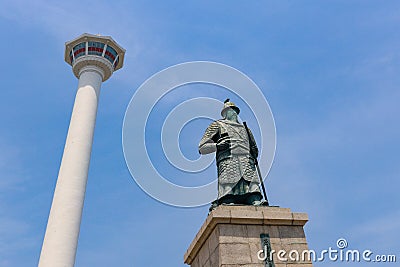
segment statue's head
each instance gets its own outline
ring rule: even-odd
[[[222,117],[228,119],[228,117],[236,116],[240,113],[240,109],[232,102],[230,102],[230,99],[226,99],[224,102],[224,106],[221,112]]]

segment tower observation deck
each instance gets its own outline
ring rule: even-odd
[[[97,66],[103,70],[103,82],[107,80],[112,74],[115,71],[122,68],[124,59],[125,50],[114,41],[111,37],[95,35],[86,33],[71,41],[65,43],[65,61],[73,67],[73,72],[77,78],[79,78],[79,74],[82,69],[88,65]]]

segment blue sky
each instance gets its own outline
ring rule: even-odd
[[[370,249],[376,253],[400,255],[400,214],[399,201],[400,145],[399,106],[400,94],[400,4],[396,1],[99,1],[16,1],[0,1],[0,23],[2,56],[0,102],[1,119],[0,134],[0,266],[35,266],[38,260],[77,86],[77,81],[69,65],[63,61],[64,43],[86,32],[111,36],[127,50],[124,67],[102,86],[84,209],[76,262],[76,266],[183,266],[183,255],[206,217],[208,206],[193,208],[177,208],[160,203],[147,195],[133,182],[124,160],[121,137],[124,114],[132,95],[145,80],[162,69],[185,61],[206,60],[224,63],[244,72],[261,88],[274,114],[277,131],[277,150],[274,164],[267,180],[267,187],[271,203],[309,214],[310,219],[305,228],[310,248],[320,250],[334,247],[338,238],[345,237],[353,249]],[[182,150],[189,158],[197,153],[197,144],[208,121],[199,121],[187,125],[182,132]],[[165,99],[158,110],[163,116],[192,92],[182,87],[182,92]],[[211,97],[224,99],[226,92],[209,88],[203,90]],[[314,266],[358,266],[354,264],[323,262]],[[159,140],[159,134],[152,132],[148,139]],[[215,175],[213,165],[204,176]],[[164,159],[154,147],[154,158]],[[387,263],[374,266],[395,266]]]

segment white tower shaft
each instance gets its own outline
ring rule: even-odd
[[[80,227],[88,174],[89,165],[101,83],[110,78],[114,71],[122,68],[124,59],[125,50],[121,47],[109,36],[92,35],[86,33],[73,40],[66,43],[64,57],[66,62],[72,66],[73,73],[79,80],[78,88],[72,113],[62,159],[52,203],[39,261],[39,267],[74,267]]]
[[[51,208],[39,262],[39,267],[57,267],[74,266],[80,226],[85,193],[89,166],[92,143],[101,84],[103,79],[103,71],[99,68],[95,66],[86,66],[80,72],[79,83],[74,105],[67,137]]]

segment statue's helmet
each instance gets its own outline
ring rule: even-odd
[[[221,112],[221,115],[224,119],[226,114],[226,113],[229,108],[230,108],[236,111],[237,115],[238,114],[240,113],[240,109],[232,102],[231,103],[230,99],[226,99],[224,102],[224,106]]]

